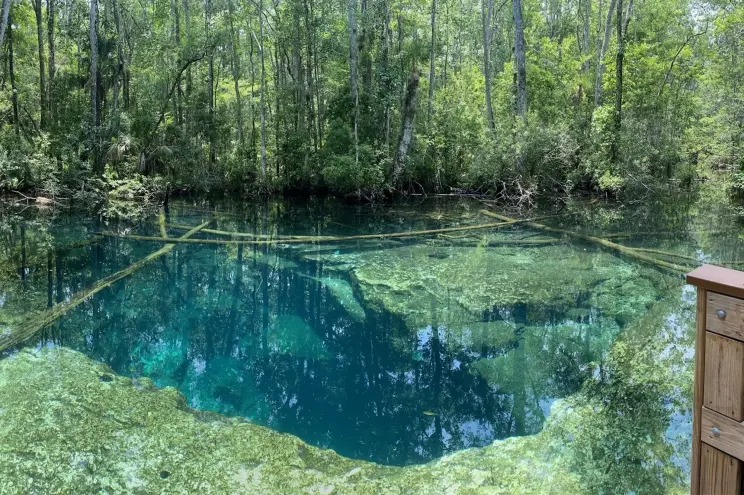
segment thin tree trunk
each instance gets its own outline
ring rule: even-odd
[[[2,16],[2,20],[0,22],[0,47],[3,43],[5,38],[6,31],[9,25],[9,21],[10,9],[13,0],[3,0]]]
[[[432,0],[431,7],[431,32],[430,55],[429,87],[428,98],[428,105],[427,116],[430,122],[433,114],[433,106],[435,91],[435,52],[436,30],[436,11],[437,5],[436,0]]]
[[[193,88],[192,68],[190,66],[185,73],[185,88],[183,92],[184,110],[184,122],[188,137],[192,135],[191,132],[192,119],[190,118],[191,114],[189,105],[191,93]],[[186,44],[190,45],[192,41],[191,18],[190,4],[189,0],[183,0],[184,26]]]
[[[214,130],[215,120],[215,102],[214,85],[215,81],[214,72],[214,50],[209,47],[208,60],[208,105],[208,113],[209,127],[208,131],[209,145],[209,164],[214,165],[216,161],[216,153],[214,139],[215,134]],[[205,13],[205,36],[210,37],[210,29],[212,10],[212,0],[206,0]]]
[[[385,118],[385,126],[384,135],[386,152],[389,157],[391,128],[391,115],[390,92],[392,92],[392,79],[389,74],[390,60],[390,52],[392,44],[391,13],[388,0],[384,0],[384,23],[382,63],[384,78],[381,84],[384,92]]]
[[[13,113],[13,126],[15,131],[16,137],[20,137],[20,130],[18,102],[18,93],[15,81],[14,54],[13,32],[12,21],[12,17],[8,16],[7,26],[8,44],[8,55],[9,75],[11,86],[11,97]],[[8,0],[8,4],[10,4],[12,0]]]
[[[400,178],[404,170],[406,161],[413,138],[417,91],[419,83],[419,74],[418,70],[415,66],[413,73],[408,81],[403,108],[403,126],[398,148],[394,164],[393,173],[391,183],[395,188],[399,185]]]
[[[179,5],[179,0],[171,0],[172,4],[172,9],[174,20],[174,40],[178,54],[177,56],[176,65],[180,67],[182,65],[181,50],[181,19]],[[183,124],[183,93],[181,81],[181,77],[180,74],[177,83],[175,104],[176,108],[176,123],[180,128]]]
[[[90,0],[89,34],[90,42],[90,74],[91,96],[91,130],[90,137],[91,141],[90,145],[92,158],[93,170],[98,174],[102,173],[99,157],[98,142],[98,130],[100,122],[98,94],[98,37],[97,26],[98,4],[97,0]]]
[[[39,93],[40,115],[40,122],[39,127],[42,131],[46,129],[48,108],[47,97],[46,65],[44,45],[44,28],[43,23],[42,0],[32,0],[35,15],[37,30],[37,42],[39,69]]]
[[[313,60],[316,55],[314,49],[314,41],[315,37],[314,28],[314,11],[312,2],[308,2],[308,0],[303,0],[304,11],[305,29],[307,34],[306,59],[306,73],[308,89],[307,93],[308,123],[308,127],[312,136],[313,144],[316,155],[319,149],[319,133],[316,122],[315,97],[315,84],[313,70]]]
[[[260,81],[260,107],[261,130],[261,171],[263,182],[267,177],[267,169],[266,116],[266,79],[264,33],[264,19],[263,0],[259,0],[259,10],[258,14],[259,20],[259,28],[260,38],[259,43],[261,68]]]
[[[234,6],[232,0],[228,0],[228,16],[231,41],[232,69],[234,84],[234,88],[236,99],[236,115],[238,140],[242,154],[244,146],[244,136],[241,95],[239,86],[240,74],[240,62],[238,52],[239,48],[237,44],[233,18],[234,16]]]
[[[368,5],[369,0],[361,0],[362,29],[359,43],[359,47],[362,69],[362,79],[364,91],[368,94],[371,94],[372,84],[372,45],[369,34],[370,19]]]
[[[116,43],[117,47],[117,67],[114,72],[113,93],[113,107],[112,116],[114,120],[113,127],[113,132],[116,137],[119,133],[119,99],[121,88],[121,80],[123,76],[123,67],[124,67],[121,28],[117,0],[112,0],[112,6],[117,39]]]
[[[617,40],[618,48],[616,58],[616,96],[614,118],[614,132],[611,151],[611,159],[613,163],[617,163],[620,159],[619,146],[622,123],[623,74],[623,68],[625,45],[625,38],[623,30],[623,0],[617,0],[616,25]]]
[[[251,21],[247,21],[247,28],[251,35],[249,38],[250,42],[249,57],[249,61],[251,80],[250,86],[251,90],[250,98],[248,99],[251,124],[250,145],[250,157],[251,163],[255,163],[256,153],[256,138],[257,134],[256,129],[256,117],[255,106],[253,103],[253,96],[256,79],[256,73],[254,59],[254,48],[257,44],[254,39]]]
[[[487,117],[490,129],[495,129],[495,119],[492,102],[491,77],[492,79],[491,68],[491,49],[492,31],[491,26],[493,15],[493,11],[494,5],[493,0],[482,0],[481,4],[483,31],[484,73],[484,77],[486,104],[486,109]]]
[[[516,84],[517,93],[516,104],[516,116],[524,123],[526,123],[527,117],[527,85],[526,62],[526,46],[524,34],[524,27],[522,11],[522,0],[513,0],[515,33]],[[527,172],[523,154],[520,149],[517,155],[517,172],[524,176]]]
[[[605,58],[609,45],[613,28],[612,22],[617,0],[611,0],[606,22],[605,25],[605,30],[603,43],[598,48],[598,59],[597,63],[595,87],[594,98],[594,106],[596,108],[602,105],[603,97],[603,80],[605,68]]]
[[[56,123],[56,101],[54,91],[55,86],[54,81],[56,73],[56,58],[55,35],[55,29],[56,11],[55,0],[47,0],[47,25],[48,49],[49,53],[48,70],[49,120],[53,127]]]
[[[591,59],[589,55],[591,50],[590,45],[591,41],[590,34],[591,6],[591,0],[583,0],[583,34],[581,46],[582,54],[586,59],[581,70],[585,73],[588,73],[591,67]]]
[[[358,76],[357,72],[358,64],[357,20],[356,16],[357,0],[349,0],[348,5],[349,32],[350,34],[349,42],[350,52],[350,79],[351,95],[353,107],[353,130],[355,153],[355,165],[358,165],[359,157],[359,139],[358,135],[359,113],[358,80]]]

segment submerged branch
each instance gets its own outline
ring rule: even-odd
[[[102,232],[101,235],[126,239],[153,242],[203,244],[230,245],[236,244],[259,245],[340,242],[358,240],[373,240],[410,237],[475,230],[494,229],[532,221],[533,219],[518,220],[513,218],[508,220],[500,222],[435,229],[404,232],[356,235],[346,236],[310,236],[295,238],[278,238],[254,240],[245,240],[231,239],[227,240],[217,239],[193,239],[183,238],[175,239],[153,236],[131,235],[121,235],[109,232]],[[252,236],[253,234],[235,232],[211,231],[218,235],[227,235],[231,237],[244,236]],[[204,233],[210,233],[206,228]]]
[[[8,336],[0,338],[0,353],[12,347],[17,346],[57,320],[68,312],[115,283],[131,275],[149,263],[169,253],[175,248],[175,244],[169,244],[134,263],[128,267],[101,280],[88,290],[78,294],[68,301],[57,305],[45,311],[19,327]],[[197,233],[208,225],[212,221],[207,221],[189,231],[180,238],[176,239],[167,239],[168,241],[185,240]]]
[[[621,245],[605,239],[545,225],[532,221],[527,221],[523,223],[532,228],[538,229],[557,234],[565,235],[585,241],[595,243],[639,261],[670,271],[677,273],[685,273],[690,270],[684,266],[664,261],[648,255],[644,254],[637,249]],[[515,220],[509,217],[485,210],[480,210],[483,215],[505,221],[512,221]]]
[[[310,240],[328,238],[333,238],[328,236],[302,236],[298,235],[292,236],[275,236],[264,234],[256,234],[244,232],[227,231],[212,229],[203,229],[201,232],[214,235],[232,237],[241,237],[255,239],[289,239]],[[168,224],[166,227],[177,230],[187,230],[192,227],[178,224]]]

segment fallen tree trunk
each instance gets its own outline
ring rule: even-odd
[[[689,271],[689,268],[676,264],[667,262],[642,253],[633,248],[621,245],[608,240],[563,229],[552,227],[532,221],[526,221],[522,223],[529,227],[557,234],[568,236],[588,242],[594,243],[634,259],[657,267],[663,269],[677,273],[685,273]],[[485,210],[481,210],[482,214],[489,217],[505,221],[512,221],[516,220],[509,217]]]
[[[203,229],[201,232],[208,234],[230,237],[239,237],[257,239],[293,239],[306,240],[321,239],[329,236],[302,236],[298,235],[292,236],[275,236],[264,234],[257,234],[242,232],[217,230],[215,229]],[[168,224],[166,227],[177,230],[187,230],[192,227],[178,224]]]
[[[50,325],[73,309],[105,289],[136,272],[149,263],[169,253],[175,248],[176,244],[169,244],[143,258],[126,268],[106,277],[98,282],[91,288],[76,295],[68,301],[55,306],[34,317],[7,336],[0,338],[0,353],[25,341],[44,328]],[[187,239],[207,226],[212,221],[208,221],[194,228],[178,239],[165,239],[168,241],[183,240]]]
[[[699,263],[699,261],[694,257],[687,255],[665,251],[663,250],[646,248],[634,247],[632,249],[638,252],[642,252],[651,254],[655,254],[673,258],[683,259],[695,263]]]
[[[405,232],[354,235],[348,236],[320,236],[316,237],[310,236],[298,238],[281,238],[254,240],[223,239],[196,239],[180,238],[176,239],[153,236],[131,235],[121,235],[109,232],[102,232],[100,235],[138,241],[172,243],[201,244],[228,245],[244,244],[249,245],[297,244],[341,242],[359,240],[375,240],[412,237],[473,230],[494,229],[532,221],[533,219],[518,220],[512,219],[500,222],[435,229]],[[236,237],[236,233],[223,232],[231,237]],[[204,232],[210,233],[205,229]]]

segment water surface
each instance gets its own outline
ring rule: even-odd
[[[556,400],[577,394],[587,382],[604,376],[605,361],[615,341],[683,283],[677,275],[597,247],[521,226],[390,240],[264,245],[228,245],[184,244],[87,301],[25,345],[71,347],[109,365],[118,373],[178,388],[193,408],[243,417],[353,458],[397,465],[422,463],[454,451],[540,431]],[[98,231],[160,235],[157,221],[110,224],[76,215],[18,215],[5,212],[1,243],[0,334],[159,248],[161,244],[106,237],[91,244],[79,245]],[[473,200],[408,202],[385,207],[351,206],[330,201],[251,203],[177,201],[168,212],[168,223],[193,226],[212,219],[211,227],[261,236],[312,235],[332,236],[421,230],[494,221],[477,213],[484,205]],[[545,209],[545,223],[610,238],[626,245],[675,253],[662,259],[691,266],[706,261],[743,260],[736,209],[732,206],[707,214],[700,196],[626,207],[578,202]],[[669,428],[688,428],[684,415]],[[170,237],[183,235],[184,229],[168,228]],[[223,238],[202,232],[197,238]]]

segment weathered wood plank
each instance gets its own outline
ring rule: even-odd
[[[703,288],[709,291],[728,295],[744,299],[744,272],[712,265],[703,265],[687,275],[687,283]]]
[[[721,414],[703,407],[701,421],[701,438],[702,442],[714,447],[738,459],[744,459],[744,424],[736,421]]]
[[[707,330],[738,340],[744,341],[744,300],[713,292],[708,292],[707,301],[707,309],[706,322]]]
[[[700,493],[706,495],[741,495],[742,468],[742,462],[706,444],[702,444],[702,458],[701,487]]]
[[[704,406],[712,410],[738,421],[744,420],[744,343],[710,332],[706,332],[705,353],[704,396]]]
[[[700,495],[701,436],[702,404],[703,400],[705,368],[705,354],[706,332],[705,328],[706,300],[706,290],[698,287],[697,312],[697,324],[696,347],[694,391],[693,422],[693,447],[691,473],[691,479],[692,495]]]

